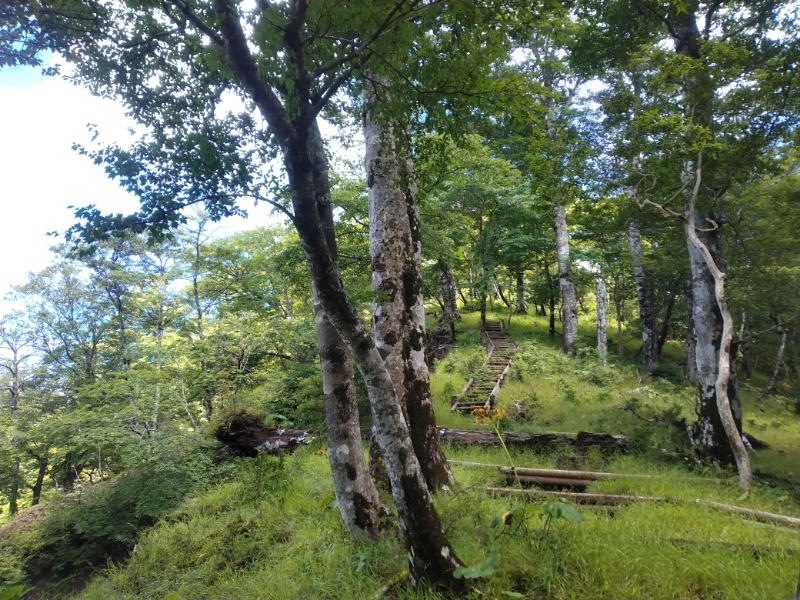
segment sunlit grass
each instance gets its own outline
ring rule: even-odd
[[[749,600],[786,597],[794,582],[800,539],[797,529],[765,525],[701,505],[689,503],[633,503],[616,508],[614,516],[583,506],[584,522],[556,522],[547,535],[536,512],[523,527],[491,526],[494,518],[525,503],[523,498],[487,496],[482,487],[503,484],[503,477],[491,470],[454,466],[459,485],[451,492],[436,497],[443,524],[459,557],[468,564],[480,562],[494,550],[498,552],[497,572],[487,579],[477,580],[468,598],[503,598],[503,591],[546,599],[674,599],[717,598]],[[240,476],[190,501],[146,535],[127,564],[113,569],[80,594],[79,598],[278,599],[286,598],[331,599],[371,598],[405,570],[405,555],[394,533],[375,544],[350,539],[335,509],[330,506],[331,487],[325,459],[303,449],[282,464],[267,457],[260,466],[243,463]],[[592,491],[610,491],[735,501],[736,483],[705,479],[676,465],[652,470],[653,479],[612,480],[593,484]],[[505,457],[500,449],[449,448],[448,455],[458,460],[503,463]],[[645,464],[632,457],[619,457],[608,464],[616,471],[638,472]],[[433,593],[396,587],[391,597],[412,599],[444,597]],[[513,459],[520,464],[547,463],[547,458],[528,452],[517,452]],[[761,494],[756,490],[750,500],[763,507]],[[536,506],[541,500],[526,501]]]
[[[757,481],[747,497],[737,488],[734,470],[695,462],[678,419],[693,419],[694,390],[668,371],[681,368],[667,362],[663,378],[644,377],[633,363],[610,356],[609,367],[599,367],[590,344],[582,344],[576,358],[557,354],[558,340],[548,336],[546,317],[513,316],[510,333],[520,346],[497,402],[507,411],[500,428],[525,432],[589,430],[623,434],[629,437],[629,452],[621,454],[554,449],[544,452],[510,448],[511,460],[516,466],[557,468],[574,463],[579,468],[610,471],[624,476],[590,483],[589,492],[669,498],[670,502],[631,502],[608,510],[582,506],[583,522],[556,521],[547,534],[536,508],[543,499],[487,495],[486,487],[515,487],[498,469],[452,465],[456,488],[435,498],[443,524],[458,556],[467,564],[479,563],[496,550],[497,572],[485,579],[475,581],[467,599],[517,597],[547,600],[769,600],[791,597],[796,583],[800,528],[760,522],[693,501],[719,502],[800,517],[797,488],[800,468],[800,420],[778,396],[756,405],[753,391],[743,388],[745,429],[771,446],[752,455]],[[313,453],[323,442],[282,459],[267,457],[240,460],[237,475],[188,500],[144,536],[128,561],[110,569],[76,597],[90,599],[334,599],[373,598],[388,584],[401,580],[406,566],[405,552],[394,529],[377,543],[355,540],[348,534],[335,507],[327,458]],[[450,409],[450,401],[486,357],[476,332],[478,313],[466,313],[459,327],[458,347],[436,367],[430,382],[439,426],[494,430]],[[445,446],[452,460],[490,464],[509,464],[502,446]],[[532,517],[523,524],[492,526],[494,519],[526,503],[534,507]],[[444,597],[433,592],[396,586],[384,597],[413,600]],[[669,359],[680,360],[680,346],[669,347]],[[588,340],[593,331],[590,323],[582,323],[581,333]],[[521,405],[525,418],[516,416],[515,402]]]

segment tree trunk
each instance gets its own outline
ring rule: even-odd
[[[461,299],[464,306],[468,306],[470,304],[469,303],[468,299],[464,296],[463,291],[457,284],[456,289],[456,290],[458,294]]]
[[[503,292],[502,288],[499,283],[495,280],[494,286],[497,291],[499,297],[503,303],[507,308],[511,308],[512,304],[509,298],[507,298]]]
[[[642,333],[642,364],[649,372],[653,372],[658,366],[658,349],[655,331],[655,313],[652,295],[647,284],[646,273],[643,264],[643,254],[641,237],[638,225],[632,220],[628,229],[628,236],[633,265],[634,280],[637,296]]]
[[[349,531],[358,537],[378,538],[381,528],[380,521],[388,512],[381,502],[365,461],[360,432],[360,426],[352,364],[341,338],[328,318],[313,286],[312,286],[317,337],[322,375],[328,446],[328,455],[335,492],[340,512]]]
[[[412,444],[409,432],[393,382],[381,355],[344,290],[338,265],[331,255],[316,208],[316,195],[311,160],[302,136],[292,135],[283,150],[292,196],[295,223],[320,302],[345,343],[366,384],[376,433],[388,472],[402,536],[408,549],[409,573],[413,581],[428,580],[433,586],[456,587],[462,582],[453,578],[452,573],[460,564],[450,546],[429,492]]]
[[[559,280],[562,302],[562,331],[561,352],[575,354],[574,343],[578,335],[577,318],[577,303],[570,262],[567,226],[564,208],[560,202],[555,202],[552,206],[556,241],[557,258],[559,273]]]
[[[548,333],[549,337],[555,337],[556,333],[555,324],[555,300],[556,302],[555,293],[555,286],[546,255],[545,253],[544,262],[544,270],[546,278],[547,290],[548,290],[549,326]]]
[[[741,435],[741,404],[738,397],[730,350],[733,332],[733,323],[724,295],[725,274],[718,228],[707,232],[695,230],[695,205],[693,200],[689,207],[686,228],[692,277],[693,327],[696,338],[695,354],[699,396],[698,417],[692,427],[692,440],[704,452],[724,462],[735,460],[739,473],[739,486],[745,489],[750,487],[752,479],[749,460]],[[696,171],[694,199],[700,186],[701,171],[700,157]]]
[[[31,487],[32,491],[32,498],[31,505],[34,506],[39,504],[45,476],[47,472],[48,464],[47,455],[43,458],[36,457],[39,463],[39,467],[36,480],[33,486]]]
[[[515,310],[516,314],[527,314],[527,305],[525,299],[524,271],[521,269],[516,272],[516,308]]]
[[[671,323],[671,318],[675,302],[676,294],[674,293],[669,293],[669,298],[658,339],[657,348],[658,356],[660,356],[668,334]]]
[[[11,516],[17,514],[19,509],[18,505],[18,501],[20,478],[20,462],[18,458],[14,462],[12,469],[10,486],[8,496],[9,506],[8,511]]]
[[[377,104],[376,89],[371,89],[367,97],[364,124],[366,163],[369,191],[370,252],[372,263],[372,289],[382,294],[372,306],[372,332],[376,347],[383,357],[409,425],[412,442],[429,489],[452,485],[453,479],[440,443],[432,404],[428,368],[425,358],[427,342],[421,269],[420,223],[412,163],[403,128],[396,123],[386,127],[376,119],[373,111]]]
[[[694,315],[693,284],[691,284],[689,293],[687,297],[687,308],[690,324],[688,328],[686,336],[687,356],[686,376],[689,382],[697,385],[699,380],[697,366],[697,339],[694,324]]]
[[[388,509],[382,504],[365,462],[360,433],[360,424],[355,383],[352,364],[343,340],[330,321],[319,298],[316,282],[312,282],[316,334],[321,366],[328,441],[328,455],[335,493],[343,520],[351,533],[361,537],[376,538],[380,533],[382,517],[388,514]],[[333,213],[330,197],[327,164],[320,132],[314,127],[312,142],[314,150],[314,173],[316,208],[324,233],[324,241],[334,262],[339,254],[334,233]]]
[[[440,260],[439,265],[441,276],[441,288],[443,301],[442,305],[443,313],[438,326],[449,329],[451,333],[451,340],[455,342],[455,322],[461,319],[457,306],[456,294],[457,295],[455,279],[450,268]]]
[[[614,285],[614,302],[617,327],[617,353],[620,358],[624,358],[624,325],[623,325],[625,317],[624,312],[623,299],[619,291],[619,282],[618,278],[615,278]]]
[[[292,221],[298,233],[318,300],[343,340],[366,385],[375,429],[387,468],[401,532],[407,550],[409,574],[414,583],[425,580],[434,587],[463,589],[463,581],[453,578],[453,572],[460,564],[449,544],[417,459],[394,385],[381,355],[344,289],[339,267],[326,238],[326,226],[320,217],[319,206],[330,206],[330,185],[326,179],[327,165],[319,136],[304,64],[306,58],[300,30],[304,23],[306,3],[292,4],[295,13],[286,28],[284,39],[300,75],[296,81],[294,107],[291,114],[261,75],[257,64],[251,53],[235,6],[231,0],[213,0],[224,50],[234,74],[259,109],[280,146],[290,190],[293,212]]]
[[[777,350],[772,373],[770,380],[765,388],[760,391],[757,398],[758,403],[763,402],[766,397],[775,390],[778,377],[784,354],[787,338],[787,331],[784,327],[779,317],[774,317],[777,326],[776,330],[780,337],[780,342]]]
[[[599,277],[596,282],[597,314],[597,349],[599,362],[601,366],[606,366],[607,360],[607,293],[604,281]]]

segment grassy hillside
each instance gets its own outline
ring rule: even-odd
[[[608,367],[597,367],[593,350],[587,344],[576,359],[560,356],[543,319],[515,316],[509,331],[520,347],[498,401],[507,414],[500,422],[476,424],[474,416],[450,413],[450,399],[471,375],[479,374],[485,354],[478,344],[476,314],[467,314],[460,327],[459,347],[438,364],[432,382],[438,420],[442,426],[527,431],[600,431],[625,434],[632,441],[627,454],[512,451],[509,457],[501,448],[447,448],[450,459],[494,464],[591,469],[651,477],[624,477],[591,483],[590,492],[670,497],[671,502],[629,503],[609,510],[578,506],[582,518],[543,498],[489,496],[483,487],[512,485],[493,468],[453,467],[459,486],[436,500],[456,552],[467,565],[482,565],[487,577],[474,579],[470,598],[602,599],[789,599],[794,591],[800,557],[800,528],[758,521],[694,502],[708,500],[800,517],[800,416],[791,412],[789,399],[775,396],[756,407],[753,390],[743,388],[746,430],[771,445],[752,457],[758,480],[750,493],[742,498],[733,471],[698,463],[686,443],[680,420],[693,418],[693,390],[682,381],[678,364],[666,364],[658,378],[640,377],[635,364],[613,359]],[[334,506],[323,438],[289,456],[241,459],[219,473],[218,483],[206,482],[144,534],[128,559],[111,565],[74,597],[88,599],[270,599],[439,598],[435,593],[404,587],[404,552],[393,532],[378,543],[360,542],[349,537]],[[25,551],[21,533],[0,543],[0,568],[10,553]],[[23,531],[29,544],[37,544],[34,526]],[[51,585],[42,597],[58,597],[58,590]],[[679,361],[679,346],[667,351]],[[525,417],[517,416],[514,401],[522,407]]]

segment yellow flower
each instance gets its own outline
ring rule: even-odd
[[[313,453],[317,456],[321,456],[325,454],[325,449],[319,449],[320,450],[317,450]]]

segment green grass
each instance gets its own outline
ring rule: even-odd
[[[612,512],[579,506],[584,522],[555,521],[546,532],[540,509],[542,499],[490,496],[482,488],[511,485],[496,469],[453,466],[458,486],[435,500],[456,554],[467,564],[476,564],[497,551],[497,570],[489,578],[475,580],[467,598],[523,598],[545,600],[771,600],[790,597],[796,585],[800,529],[759,522],[692,501],[709,500],[799,517],[800,419],[779,396],[757,406],[754,391],[743,386],[745,429],[771,445],[753,455],[757,483],[745,498],[737,488],[735,472],[695,462],[676,419],[693,417],[694,391],[677,377],[678,367],[666,363],[664,378],[638,377],[636,364],[611,356],[609,367],[599,367],[588,343],[574,359],[557,354],[557,340],[549,337],[544,317],[513,317],[510,332],[520,346],[498,402],[508,410],[501,429],[533,432],[594,430],[628,435],[631,451],[614,455],[558,450],[542,453],[511,449],[511,459],[516,466],[551,467],[574,462],[582,467],[650,477],[624,477],[591,483],[590,492],[669,497],[670,503],[629,503]],[[144,535],[127,561],[110,566],[75,598],[88,599],[333,599],[374,598],[387,585],[404,580],[405,552],[394,531],[376,543],[354,540],[346,531],[334,506],[327,459],[314,453],[321,442],[285,458],[263,457],[239,460],[234,475],[188,499]],[[469,313],[461,324],[457,348],[438,365],[431,382],[438,422],[441,426],[492,429],[487,425],[475,425],[474,417],[450,412],[450,398],[481,365],[485,356],[477,341],[477,314]],[[446,447],[448,458],[506,465],[510,460],[501,447]],[[413,600],[441,598],[437,593],[396,585],[382,597]],[[529,520],[493,527],[499,515],[530,505]],[[512,418],[514,400],[524,405],[525,419]],[[590,324],[582,324],[581,335],[592,335]],[[670,348],[671,356],[680,361],[679,348]]]
[[[488,496],[481,487],[502,482],[496,473],[473,468],[455,467],[460,488],[436,498],[443,522],[459,557],[468,564],[480,562],[494,550],[498,551],[497,572],[487,579],[477,580],[468,598],[502,598],[505,591],[528,598],[567,599],[768,599],[788,597],[796,579],[797,556],[800,546],[797,530],[764,525],[703,506],[691,504],[631,504],[620,508],[613,516],[583,507],[584,522],[556,522],[546,535],[537,511],[523,527],[491,526],[494,518],[523,504],[523,499]],[[330,501],[331,488],[325,458],[303,449],[284,461],[267,457],[242,462],[239,476],[188,502],[148,533],[126,564],[112,568],[77,597],[88,599],[178,598],[183,599],[284,598],[333,599],[370,598],[401,575],[405,567],[404,553],[394,534],[374,544],[350,539]],[[597,482],[593,491],[620,491],[736,501],[735,484],[699,478],[686,482],[687,471],[677,465],[651,470],[654,479]],[[501,450],[447,449],[456,459],[505,462]],[[630,456],[611,460],[610,466],[619,471],[639,472],[648,465]],[[437,594],[400,587],[389,598],[438,598]],[[756,490],[745,503],[774,509],[779,502]],[[525,465],[541,462],[541,457],[530,453],[517,453],[514,461]],[[772,547],[756,557],[751,550],[719,544],[743,544]]]

